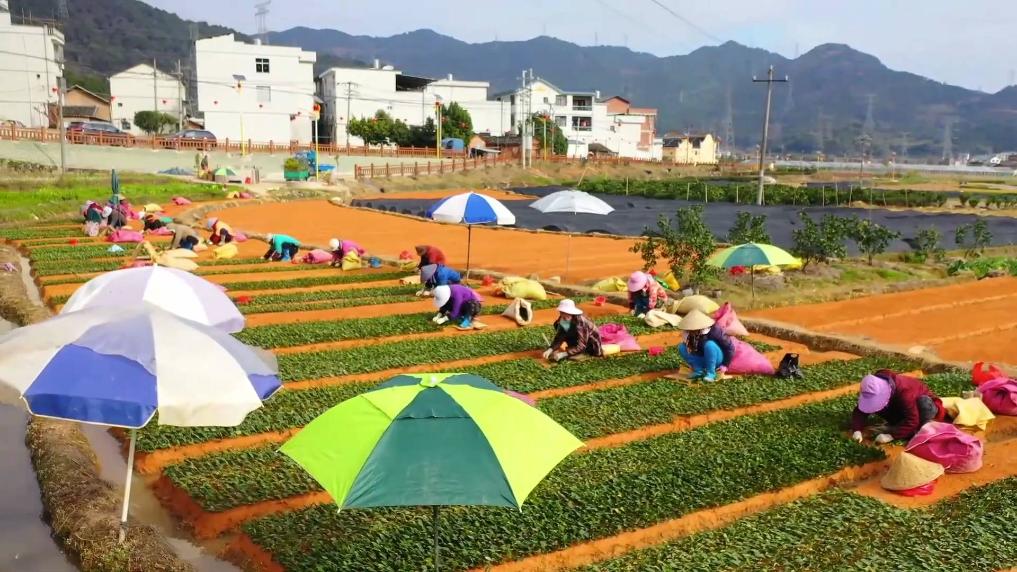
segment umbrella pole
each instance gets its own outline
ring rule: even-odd
[[[440,569],[439,558],[439,506],[437,505],[432,506],[434,542],[433,548],[434,552],[434,563],[436,572]]]
[[[466,275],[465,280],[468,284],[470,273],[471,250],[472,238],[472,225],[468,225],[468,249],[467,256]]]
[[[132,428],[130,434],[131,435],[127,462],[124,496],[121,518],[119,537],[119,542],[123,543],[126,537],[126,531],[132,478],[133,474],[133,465],[135,453],[137,430]]]
[[[572,233],[569,233],[567,243],[567,254],[565,272],[562,277],[562,281],[563,285],[566,281],[568,273],[569,273],[570,265],[571,247]]]
[[[751,301],[751,305],[754,309],[755,300],[754,283],[754,266],[750,266],[750,277]]]

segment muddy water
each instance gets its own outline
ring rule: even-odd
[[[20,407],[0,405],[0,474],[3,484],[0,488],[0,570],[43,570],[55,572],[72,572],[76,569],[66,558],[50,535],[50,527],[42,518],[43,509],[37,482],[28,451],[24,444],[27,415]],[[12,330],[14,325],[0,318],[0,335]]]

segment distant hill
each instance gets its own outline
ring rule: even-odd
[[[523,68],[533,68],[535,73],[565,89],[600,90],[603,96],[622,95],[641,105],[660,109],[659,131],[710,130],[724,138],[729,100],[735,144],[746,151],[756,147],[761,129],[764,88],[751,82],[752,75],[762,76],[771,64],[780,76],[789,75],[792,83],[775,87],[772,127],[774,150],[856,156],[871,95],[873,149],[876,155],[940,156],[946,122],[952,122],[953,151],[979,154],[1017,149],[1017,86],[992,95],[949,85],[906,72],[890,70],[876,58],[841,44],[823,44],[793,60],[767,51],[732,42],[700,48],[687,55],[660,57],[615,46],[584,47],[549,37],[513,42],[467,43],[426,29],[387,37],[354,36],[340,31],[299,27],[269,35],[270,43],[298,46],[318,52],[317,71],[336,65],[359,65],[377,58],[406,72],[436,77],[452,73],[462,78],[488,80],[496,90],[516,87]],[[64,25],[69,75],[75,80],[102,83],[103,77],[144,61],[158,60],[160,68],[172,69],[178,60],[188,66],[191,22],[136,0],[67,0],[71,25]],[[12,13],[56,19],[57,0],[12,0]],[[198,35],[205,37],[233,32],[229,28],[198,22]]]

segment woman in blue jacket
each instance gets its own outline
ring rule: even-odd
[[[427,296],[438,286],[448,286],[461,283],[461,275],[454,270],[442,264],[432,264],[421,267],[420,275],[422,288],[417,294],[419,296]]]
[[[679,345],[679,352],[683,358],[693,369],[692,378],[710,382],[716,381],[718,367],[729,365],[734,355],[734,345],[722,329],[712,318],[698,310],[691,310],[679,323],[678,327],[685,332],[685,340]]]

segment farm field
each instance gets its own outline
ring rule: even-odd
[[[351,271],[260,262],[264,243],[249,241],[237,259],[214,262],[202,253],[198,273],[227,288],[249,321],[239,339],[276,352],[284,388],[235,428],[174,428],[153,423],[139,433],[136,466],[164,505],[196,538],[226,545],[225,556],[249,571],[310,570],[416,570],[431,567],[430,512],[424,509],[337,510],[328,494],[298,466],[277,451],[280,444],[326,409],[405,372],[471,372],[536,400],[536,405],[587,444],[563,462],[534,491],[520,511],[480,507],[443,508],[441,529],[443,570],[683,570],[848,569],[939,570],[959,556],[975,571],[1017,565],[1017,549],[1011,542],[987,543],[983,536],[1009,534],[1002,524],[1017,516],[1011,462],[1015,424],[990,425],[985,463],[997,463],[981,482],[946,474],[924,508],[895,506],[869,491],[899,448],[854,443],[845,428],[863,374],[882,368],[916,372],[940,395],[958,395],[971,385],[966,372],[924,373],[909,359],[822,352],[785,340],[750,335],[749,341],[775,365],[786,352],[800,353],[804,378],[785,380],[764,376],[734,376],[712,384],[690,381],[676,349],[678,331],[650,329],[620,307],[576,299],[594,321],[623,323],[645,348],[663,345],[665,353],[652,357],[645,351],[549,366],[541,358],[558,298],[536,302],[534,323],[520,328],[499,315],[507,302],[483,286],[485,330],[464,332],[431,323],[432,301],[412,296],[417,287],[398,283],[406,273],[387,268]],[[67,224],[0,230],[0,239],[15,243],[29,257],[46,301],[56,309],[89,277],[122,265],[126,258],[110,257],[104,244],[86,240],[67,244],[79,227]],[[424,232],[399,226],[418,223],[372,213],[299,202],[286,208],[309,219],[308,242],[323,243],[355,217],[371,238],[355,237],[381,254],[396,255]],[[870,324],[875,305],[867,308],[788,309],[802,324],[822,332]],[[1017,279],[979,282],[959,291],[974,301],[963,312],[1001,313],[1017,291]],[[599,259],[630,270],[619,240],[588,237],[574,240],[581,272],[593,272]],[[476,259],[505,260],[501,269],[545,274],[539,242],[548,236],[511,233],[529,238],[513,258],[491,246]],[[915,321],[894,312],[934,313],[928,324],[951,320],[947,298],[918,291],[908,303],[887,303],[881,320]],[[426,224],[428,241],[451,246],[462,229]],[[222,215],[236,227],[269,231],[242,207]],[[924,552],[898,535],[937,545]],[[499,230],[477,242],[498,243]],[[933,336],[922,325],[915,337]]]

